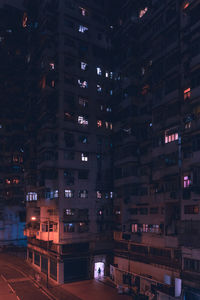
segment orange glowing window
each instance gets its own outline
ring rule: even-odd
[[[28,20],[27,16],[26,11],[23,16],[22,25],[24,28],[27,26],[27,18]]]
[[[46,77],[44,76],[41,81],[41,85],[42,89],[45,89],[46,85]]]
[[[186,100],[190,98],[191,94],[191,90],[192,89],[188,88],[184,90],[184,100]]]

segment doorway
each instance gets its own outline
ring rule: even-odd
[[[94,271],[94,278],[96,279],[100,278],[104,276],[104,263],[102,262],[97,262],[96,264],[95,262]]]

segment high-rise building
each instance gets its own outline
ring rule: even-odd
[[[29,138],[26,148],[27,153],[26,176],[28,259],[34,267],[61,283],[95,276],[99,267],[103,270],[102,274],[109,274],[117,285],[124,285],[137,294],[143,295],[143,299],[195,299],[199,294],[200,251],[199,246],[199,164],[200,160],[199,151],[199,19],[200,0],[168,0],[114,1],[81,1],[27,1],[27,29],[30,33],[30,43],[28,56],[29,74],[27,113]],[[114,226],[114,244],[111,236]]]
[[[112,200],[113,194],[111,176],[111,161],[112,145],[110,137],[112,126],[110,99],[112,92],[113,73],[109,61],[110,42],[109,37],[109,23],[104,13],[105,5],[104,1],[42,1],[38,2],[26,1],[27,29],[30,33],[30,43],[28,56],[29,72],[27,115],[29,138],[26,147],[27,154],[26,173],[27,227],[25,233],[28,237],[28,258],[38,270],[48,274],[50,278],[60,283],[74,280],[91,278],[100,267],[103,274],[110,261],[112,241]]]
[[[21,6],[21,1],[2,1],[0,3],[0,96],[0,101],[1,105],[0,114],[0,201],[0,247],[10,244],[21,245],[25,244],[25,238],[23,234],[25,223],[24,188],[24,172],[23,159],[25,134],[24,129],[24,103],[25,99],[24,90],[26,74],[26,65],[25,61],[26,53],[26,34],[23,27],[23,13],[20,8]]]
[[[114,188],[115,193],[114,208],[116,223],[114,235],[115,243],[113,272],[116,284],[125,284],[134,288],[135,292],[146,295],[146,299],[173,299],[177,297],[186,297],[183,299],[196,299],[200,293],[194,288],[199,288],[199,276],[200,252],[198,239],[199,235],[199,205],[200,201],[199,190],[199,92],[199,18],[200,1],[154,1],[122,1],[118,15],[118,21],[114,28],[114,47],[118,49],[114,71],[119,71],[121,75],[121,82],[116,85],[113,98],[115,102],[116,116],[114,126],[114,165],[115,169]]]

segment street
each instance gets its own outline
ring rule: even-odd
[[[46,300],[53,299],[46,295],[44,291],[43,291],[39,288],[35,284],[23,271],[19,271],[14,265],[10,260],[9,262],[9,256],[5,257],[8,259],[4,260],[5,256],[0,254],[0,300],[36,300],[34,299],[41,300]],[[16,260],[19,258],[15,258]]]
[[[131,300],[131,297],[127,295],[118,295],[116,289],[104,283],[97,280],[89,280],[65,284],[61,285],[57,285],[49,284],[49,289],[41,288],[33,279],[34,275],[36,272],[21,258],[10,255],[11,254],[0,253],[0,300],[55,300],[103,300]]]

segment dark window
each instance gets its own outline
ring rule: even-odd
[[[47,273],[48,271],[48,261],[47,257],[43,256],[41,256],[41,270],[43,273]]]
[[[56,280],[57,280],[57,262],[54,260],[50,259],[50,277],[51,277]]]
[[[34,264],[38,265],[39,267],[40,265],[40,254],[38,252],[34,252]]]

